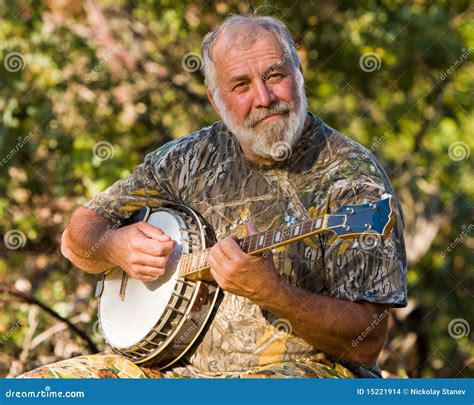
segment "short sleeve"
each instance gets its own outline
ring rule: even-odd
[[[330,212],[334,212],[342,206],[350,204],[362,204],[378,201],[387,194],[392,195],[396,203],[396,207],[393,227],[387,238],[381,238],[365,235],[349,240],[336,239],[329,233],[323,237],[323,250],[324,264],[326,271],[327,291],[332,297],[354,301],[364,300],[375,303],[389,304],[395,307],[401,307],[406,306],[407,299],[406,282],[406,256],[403,235],[403,219],[401,209],[391,186],[385,174],[377,162],[366,161],[363,165],[357,166],[357,170],[353,170],[336,180],[330,190]]]
[[[130,217],[134,212],[146,206],[153,207],[159,207],[167,202],[176,202],[172,184],[173,176],[171,168],[173,167],[164,151],[169,148],[168,143],[156,151],[151,153],[146,156],[143,163],[136,167],[132,174],[124,179],[118,181],[108,188],[87,202],[82,205],[94,211],[109,221],[114,224],[119,224]]]

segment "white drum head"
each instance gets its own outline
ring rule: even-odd
[[[123,271],[119,268],[112,270],[106,277],[99,307],[99,313],[100,323],[103,335],[111,346],[118,349],[125,349],[139,342],[148,335],[164,313],[169,302],[179,275],[176,270],[182,248],[181,241],[181,234],[178,221],[171,213],[164,211],[158,211],[151,214],[147,222],[152,225],[158,226],[163,232],[171,237],[177,244],[166,265],[165,274],[154,281],[144,282],[128,277],[124,301],[120,297],[120,289]]]

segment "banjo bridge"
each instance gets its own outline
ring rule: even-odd
[[[121,284],[120,286],[119,297],[122,302],[125,300],[125,295],[126,289],[128,282],[128,276],[126,272],[124,271],[123,270]]]

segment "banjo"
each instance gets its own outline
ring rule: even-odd
[[[165,266],[165,273],[156,280],[147,282],[132,279],[119,267],[109,270],[98,283],[96,293],[100,298],[98,312],[99,328],[107,344],[117,353],[142,366],[163,369],[173,364],[196,344],[216,310],[222,296],[221,290],[212,278],[207,260],[210,247],[217,242],[212,227],[195,211],[182,205],[168,204],[156,209],[142,208],[133,215],[128,224],[143,221],[158,227],[177,242]],[[387,236],[392,227],[395,213],[393,197],[387,195],[383,199],[368,204],[343,206],[333,214],[327,214],[288,226],[250,235],[237,240],[240,247],[247,254],[258,255],[275,248],[301,240],[326,231],[333,231],[339,238],[348,239],[358,237],[361,245],[367,244],[373,247],[378,238]]]

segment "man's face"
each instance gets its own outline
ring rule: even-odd
[[[239,44],[238,39],[225,49],[219,41],[215,46],[213,56],[216,73],[216,93],[210,99],[224,122],[241,143],[252,150],[256,155],[274,160],[282,160],[291,154],[291,147],[301,133],[306,116],[306,98],[304,92],[304,85],[301,73],[294,65],[290,55],[284,54],[271,34],[263,32],[253,45],[244,47],[234,44]]]

